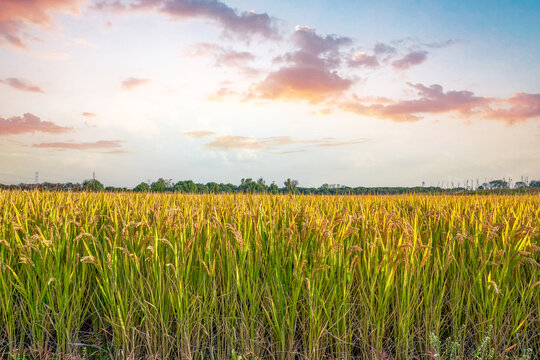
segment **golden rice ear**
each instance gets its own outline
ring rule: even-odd
[[[89,358],[155,359],[212,357],[220,359],[239,358],[312,359],[361,358],[393,360],[426,358],[431,350],[429,334],[437,334],[437,357],[451,351],[459,356],[478,353],[524,359],[539,349],[539,338],[535,335],[540,283],[537,277],[540,259],[538,222],[539,196],[368,196],[208,195],[34,192],[0,192],[0,358],[5,354],[55,359],[77,358],[86,352]]]

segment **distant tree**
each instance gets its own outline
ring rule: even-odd
[[[317,192],[321,194],[330,194],[330,186],[326,183],[319,187],[319,188]]]
[[[519,189],[519,188],[523,188],[527,187],[527,184],[526,183],[522,181],[519,181],[515,183],[514,188]]]
[[[136,186],[133,190],[136,192],[146,192],[150,191],[150,187],[146,182],[142,182]]]
[[[174,191],[186,193],[197,193],[198,191],[197,185],[192,181],[190,180],[186,180],[184,181],[180,181],[175,184],[173,188]]]
[[[197,189],[196,193],[203,194],[209,193],[209,189],[206,185],[198,183],[199,184],[196,184]]]
[[[178,181],[173,187],[173,191],[176,192],[186,192],[184,186],[184,182],[182,181]]]
[[[492,180],[494,181],[490,181],[489,184],[488,183],[490,189],[504,189],[508,188],[508,184],[506,181],[502,180]]]
[[[84,180],[82,185],[84,190],[87,191],[103,191],[104,189],[104,187],[102,183],[97,180],[93,179],[89,179],[91,180]]]
[[[193,181],[190,180],[186,181],[185,187],[188,193],[197,193],[198,188],[197,185]]]
[[[229,193],[236,191],[237,187],[235,185],[231,184],[219,184],[219,190],[220,192]]]
[[[242,192],[251,192],[251,183],[253,182],[251,178],[246,178],[248,179],[242,178],[239,187],[238,185],[238,190]]]
[[[288,178],[284,183],[285,188],[286,192],[291,193],[295,193],[299,190],[297,188],[298,184],[298,180],[295,180]]]
[[[534,180],[530,182],[529,185],[531,187],[540,187],[540,180]]]
[[[241,182],[241,183],[238,188],[241,192],[248,193],[261,192],[261,186],[264,192],[264,185],[262,185],[254,181],[250,178],[245,179],[243,178],[242,177]]]
[[[267,188],[265,180],[262,177],[258,179],[255,186],[255,191],[258,192],[262,193],[267,191]]]
[[[278,187],[275,183],[276,182],[271,182],[273,183],[269,186],[267,191],[272,194],[277,194],[279,192],[279,188]]]
[[[163,192],[167,189],[167,185],[166,181],[162,178],[159,178],[157,181],[152,183],[151,186],[151,190],[154,192]]]
[[[210,193],[218,193],[220,192],[220,188],[219,184],[218,184],[214,182],[210,182],[206,184],[207,188],[208,188]]]
[[[485,182],[477,188],[479,189],[477,190],[488,190],[490,188],[488,183],[486,182]]]

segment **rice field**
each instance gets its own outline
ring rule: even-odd
[[[159,194],[36,192],[0,191],[0,357],[7,359],[276,359],[475,359],[534,358],[540,354],[540,195],[489,196],[413,195],[387,196],[199,195]]]

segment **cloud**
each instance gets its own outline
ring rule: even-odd
[[[137,87],[145,84],[149,82],[150,80],[151,79],[146,79],[130,77],[120,83],[122,84],[121,85],[124,89],[129,90],[135,87]]]
[[[70,142],[57,142],[41,143],[32,145],[32,147],[39,148],[69,149],[83,150],[104,149],[116,149],[122,147],[122,142],[118,140],[101,140],[94,142],[82,142],[78,143]]]
[[[342,46],[352,44],[352,39],[334,35],[328,35],[324,37],[318,35],[314,29],[304,26],[296,26],[295,31],[292,35],[292,40],[299,48],[308,53],[314,55],[318,55],[328,53],[335,55]]]
[[[349,59],[348,65],[351,67],[361,67],[374,68],[378,67],[382,64],[386,64],[397,52],[396,48],[390,45],[383,43],[376,43],[373,48],[373,53],[370,55],[360,51],[354,53],[351,59]]]
[[[184,135],[193,138],[201,138],[213,135],[215,134],[215,132],[209,131],[191,131],[189,132],[184,132]]]
[[[421,84],[415,84],[407,83],[418,91],[419,98],[411,100],[392,101],[388,99],[382,101],[375,99],[361,99],[355,96],[353,100],[343,102],[339,105],[341,109],[347,111],[367,116],[390,120],[398,122],[404,122],[417,121],[422,119],[422,114],[431,114],[457,112],[466,115],[470,115],[476,110],[480,111],[486,107],[489,103],[491,99],[475,96],[471,91],[450,91],[444,92],[442,86],[435,84],[428,87]]]
[[[233,49],[224,47],[217,44],[202,42],[190,46],[188,55],[194,57],[213,57],[215,61],[215,65],[219,67],[225,66],[238,68],[247,75],[256,75],[259,71],[247,65],[249,63],[255,60],[255,56],[253,53],[246,51],[237,51]]]
[[[375,55],[379,56],[380,55],[391,55],[396,53],[397,51],[393,46],[383,43],[376,43],[373,50],[374,50]]]
[[[464,41],[457,39],[448,39],[448,40],[437,42],[426,43],[422,44],[426,47],[433,48],[442,48],[460,44],[464,43]]]
[[[338,141],[331,138],[326,138],[328,139],[323,139],[316,143],[315,144],[314,146],[321,147],[334,147],[350,145],[362,144],[369,141],[369,139],[350,140],[348,141]]]
[[[62,60],[70,58],[72,56],[68,53],[54,52],[49,53],[41,54],[40,57],[44,59],[51,60]]]
[[[371,55],[363,52],[356,52],[349,61],[348,64],[351,67],[362,67],[375,68],[384,64],[388,64],[393,58],[395,60],[390,64],[396,69],[405,70],[413,66],[418,65],[427,60],[428,52],[424,50],[425,48],[436,49],[442,48],[460,43],[462,41],[451,39],[439,42],[423,43],[412,37],[394,41],[395,46],[403,47],[404,44],[408,44],[408,52],[400,58],[395,59],[398,53],[398,49],[391,45],[384,43],[376,43],[374,47]]]
[[[253,35],[258,35],[264,38],[273,39],[277,39],[280,37],[276,24],[276,20],[266,13],[256,13],[253,11],[246,11],[240,12],[222,2],[215,0],[139,0],[130,2],[127,6],[117,0],[109,1],[103,0],[98,2],[92,7],[99,10],[126,11],[137,11],[153,9],[174,19],[185,20],[198,18],[211,20],[215,24],[221,27],[225,35],[244,39],[248,39]]]
[[[4,83],[13,88],[23,91],[41,93],[46,93],[39,87],[31,84],[24,80],[16,78],[6,78],[8,79],[0,80],[0,83]]]
[[[284,68],[269,74],[264,81],[256,84],[250,90],[248,98],[252,98],[292,100],[306,100],[312,103],[317,103],[327,99],[330,97],[340,95],[351,86],[352,81],[341,77],[337,74],[326,70],[308,67],[295,67]]]
[[[73,41],[74,44],[79,45],[87,46],[91,47],[95,47],[98,45],[94,43],[87,40],[83,38],[75,38]]]
[[[89,112],[85,112],[81,113],[82,116],[90,118],[93,118],[97,116],[97,114]]]
[[[300,100],[306,100],[311,103],[317,103],[332,97],[339,96],[351,86],[354,81],[340,76],[337,71],[342,60],[340,49],[352,43],[350,38],[333,35],[321,36],[316,33],[314,29],[297,26],[291,37],[293,44],[297,47],[296,51],[286,53],[275,59],[276,62],[286,64],[279,69],[269,73],[263,81],[253,84],[250,89],[247,98],[252,99],[258,98],[263,99]]]
[[[494,100],[491,106],[484,116],[489,119],[501,120],[511,124],[533,118],[540,118],[540,94],[517,93],[508,99],[504,100]]]
[[[257,151],[270,151],[286,149],[278,153],[290,153],[304,151],[310,147],[333,147],[366,143],[367,139],[339,140],[332,138],[310,139],[307,140],[297,139],[287,136],[270,137],[260,138],[241,136],[234,136],[226,135],[216,137],[214,140],[206,144],[207,149],[228,150],[235,149]],[[301,146],[301,148],[295,147],[293,146]]]
[[[207,101],[216,102],[220,102],[229,99],[237,97],[237,98],[241,95],[236,91],[232,90],[226,87],[222,87],[215,92],[208,95],[207,95],[206,99]]]
[[[94,10],[106,11],[117,12],[123,12],[128,10],[129,6],[123,3],[119,0],[97,0],[92,4],[91,8]]]
[[[418,91],[418,98],[411,100],[402,100],[396,101],[382,97],[360,98],[354,95],[352,99],[338,103],[338,107],[342,110],[370,117],[391,120],[397,122],[406,122],[419,121],[425,114],[457,113],[468,118],[475,116],[479,118],[503,121],[510,125],[531,119],[540,118],[540,94],[517,93],[507,99],[501,99],[477,96],[471,91],[444,91],[441,85],[435,84],[428,87],[422,84],[407,84]]]
[[[256,138],[241,136],[219,136],[214,140],[206,144],[206,148],[211,148],[223,150],[235,149],[254,150],[258,151],[266,149],[265,143],[258,142]]]
[[[412,51],[405,55],[401,58],[391,63],[393,67],[399,70],[405,70],[410,68],[413,66],[418,65],[422,63],[427,60],[427,51]]]
[[[47,28],[51,26],[51,13],[56,12],[64,12],[77,14],[85,0],[33,0],[29,1],[13,0],[2,0],[0,3],[0,44],[8,44],[23,49],[26,45],[26,41],[29,37],[25,31],[29,25],[35,25],[43,28]]]
[[[349,65],[353,67],[363,66],[373,68],[373,67],[377,67],[379,66],[379,62],[376,55],[368,55],[362,52],[356,52],[350,60]]]
[[[68,127],[63,127],[48,121],[43,121],[38,117],[30,113],[26,113],[22,116],[15,116],[6,119],[0,116],[0,135],[7,135],[38,132],[51,133],[62,133],[72,130]]]
[[[285,155],[297,153],[302,153],[308,151],[304,149],[300,149],[298,150],[290,150],[286,151],[276,152],[276,154]]]

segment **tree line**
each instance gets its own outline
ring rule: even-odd
[[[299,194],[335,195],[390,194],[421,193],[451,193],[514,192],[540,191],[540,179],[528,182],[522,181],[517,182],[512,186],[505,180],[493,180],[473,188],[459,187],[443,188],[438,186],[396,187],[353,187],[331,184],[324,184],[319,187],[300,187],[298,181],[290,178],[284,181],[281,187],[274,182],[268,185],[262,177],[256,180],[249,178],[242,178],[240,184],[210,182],[206,183],[196,183],[191,180],[182,180],[175,183],[171,180],[159,179],[150,183],[142,182],[133,188],[105,186],[97,179],[86,180],[81,183],[51,183],[6,185],[0,184],[0,189],[23,190],[76,191],[138,192],[179,193],[202,194],[237,193]]]

